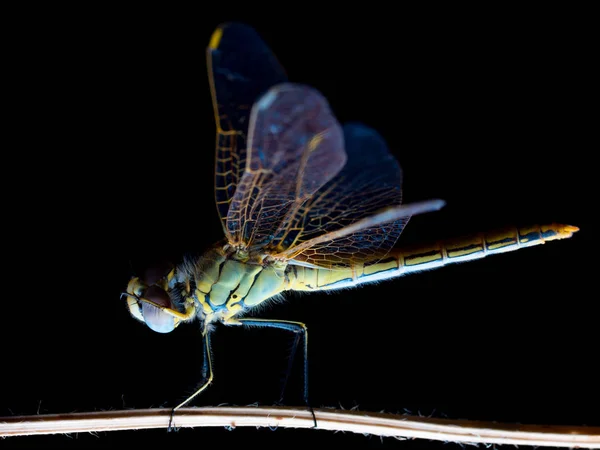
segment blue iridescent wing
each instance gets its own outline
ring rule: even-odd
[[[215,114],[217,135],[216,140],[215,193],[217,208],[226,234],[226,220],[231,201],[245,168],[248,124],[252,105],[271,87],[287,80],[285,72],[270,49],[252,28],[238,23],[227,23],[218,27],[212,35],[207,51],[209,79]]]
[[[287,83],[272,87],[254,106],[251,113],[246,167],[230,205],[226,225],[230,243],[251,249],[262,248],[266,250],[277,236],[290,226],[290,219],[296,217],[300,208],[324,185],[338,174],[346,162],[342,130],[324,97],[314,89],[307,86]]]
[[[343,266],[385,255],[396,241],[408,219],[408,215],[397,215],[402,196],[401,191],[402,177],[400,167],[377,132],[361,124],[348,124],[342,130],[322,95],[312,88],[288,83],[284,72],[270,50],[251,28],[238,24],[228,24],[216,29],[208,49],[209,69],[217,124],[216,198],[226,236],[231,244],[301,263],[330,268]],[[391,207],[398,218],[384,222],[370,221],[372,217],[381,218],[381,210]]]
[[[402,173],[399,163],[389,151],[384,139],[374,130],[360,123],[347,123],[343,128],[347,162],[342,171],[321,188],[298,209],[274,240],[271,252],[272,256],[292,259],[298,263],[327,268],[346,267],[363,261],[381,258],[393,247],[409,218],[402,217],[387,223],[365,228],[343,237],[336,238],[335,233],[374,216],[381,211],[391,207],[398,207],[402,201]],[[328,235],[332,238],[319,241]]]

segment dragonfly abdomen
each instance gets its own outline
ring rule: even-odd
[[[523,248],[542,244],[548,241],[568,238],[579,229],[573,226],[556,224],[536,225],[521,228],[513,227],[450,240],[429,246],[421,247],[393,252],[403,267],[403,272],[406,273],[436,268],[447,264],[463,262],[481,258],[494,254],[513,251]]]
[[[449,264],[468,261],[485,257],[492,254],[507,252],[541,244],[553,240],[569,238],[579,228],[568,225],[553,224],[547,225],[503,229],[421,246],[403,249],[393,250],[385,257],[376,261],[357,264],[353,267],[332,270],[296,267],[296,276],[291,284],[293,290],[329,290],[353,287],[362,284],[394,278],[409,273],[433,269]]]

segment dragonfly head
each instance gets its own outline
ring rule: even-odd
[[[122,295],[126,297],[129,311],[134,318],[144,323],[152,330],[161,333],[168,333],[172,331],[186,318],[184,313],[177,310],[168,289],[166,278],[162,278],[150,285],[137,277],[132,277],[128,284],[127,289]]]

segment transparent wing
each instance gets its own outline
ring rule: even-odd
[[[286,83],[270,89],[252,108],[249,131],[249,144],[245,170],[230,205],[227,218],[227,233],[230,243],[251,249],[272,247],[274,240],[279,242],[296,217],[303,206],[321,188],[339,173],[346,161],[342,129],[333,115],[325,98],[317,91],[307,86]]]
[[[384,140],[375,130],[359,123],[348,123],[343,128],[347,162],[342,171],[305,202],[288,221],[287,226],[276,236],[270,253],[277,257],[293,258],[296,262],[328,268],[342,267],[383,256],[393,247],[409,218],[404,215],[392,221],[359,227],[359,231],[337,238],[335,233],[350,226],[368,222],[369,218],[384,210],[398,210],[402,200],[402,173],[398,162],[389,151]]]
[[[245,168],[247,135],[250,112],[253,104],[271,87],[287,80],[285,72],[269,48],[252,28],[238,23],[228,23],[218,27],[212,35],[207,51],[208,72],[215,114],[217,134],[216,142],[215,193],[217,207],[224,229],[230,203]]]
[[[341,129],[324,98],[316,91],[308,87],[286,83],[287,77],[273,54],[252,28],[238,24],[226,24],[216,29],[208,48],[209,73],[217,124],[216,172],[215,187],[217,205],[226,235],[230,243],[302,264],[331,268],[344,266],[385,255],[395,243],[410,215],[438,209],[441,204],[434,201],[401,207],[401,170],[378,133],[364,125],[350,124]]]

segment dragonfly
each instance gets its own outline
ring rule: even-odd
[[[272,51],[253,28],[239,23],[226,23],[216,28],[207,47],[207,64],[216,124],[215,199],[225,238],[207,249],[201,256],[187,258],[163,275],[132,276],[124,293],[131,315],[157,333],[169,333],[183,323],[198,321],[203,337],[203,356],[202,381],[196,391],[172,410],[178,410],[203,392],[213,380],[210,334],[216,325],[274,328],[292,332],[295,337],[290,356],[290,365],[299,346],[303,351],[304,400],[308,405],[308,333],[304,322],[263,319],[248,315],[288,291],[332,291],[395,278],[408,274],[571,237],[578,227],[556,224],[509,228],[402,250],[393,247],[411,216],[440,210],[445,201],[435,199],[407,204],[402,204],[402,170],[378,131],[359,123],[339,124],[322,93],[311,87],[291,82]]]

